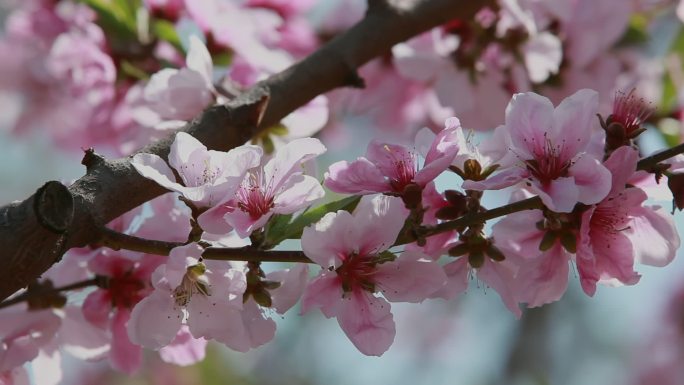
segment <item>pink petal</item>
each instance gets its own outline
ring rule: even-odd
[[[209,233],[216,234],[227,234],[233,229],[226,220],[225,217],[228,213],[233,212],[236,208],[234,200],[229,200],[231,201],[221,203],[203,212],[198,218],[198,223],[203,230]]]
[[[552,126],[553,122],[554,108],[549,99],[540,95],[531,92],[525,93],[514,94],[506,110],[506,126],[509,131],[512,143],[519,156],[524,159],[533,159],[536,152],[540,152],[547,144],[547,139],[545,135]]]
[[[356,239],[352,237],[355,234],[354,229],[354,217],[349,213],[345,211],[339,211],[335,213],[328,213],[320,220],[315,225],[306,227],[303,231],[301,240],[302,246],[305,255],[324,268],[340,266],[341,262],[340,256],[354,251],[356,246]]]
[[[680,245],[680,238],[674,223],[673,218],[666,210],[657,206],[652,206],[648,207],[640,207],[630,212],[633,218],[629,228],[625,232],[632,242],[635,260],[643,264],[660,267],[666,266],[673,260]]]
[[[562,45],[560,39],[552,34],[547,32],[542,32],[530,38],[523,46],[523,53],[526,67],[531,81],[535,83],[541,83],[548,79],[550,75],[558,73],[562,58]]]
[[[84,301],[82,311],[85,319],[92,324],[102,329],[106,329],[109,322],[110,311],[112,310],[111,297],[108,291],[101,289],[97,289],[89,294]]]
[[[62,348],[71,355],[82,360],[98,360],[104,358],[110,350],[110,337],[107,331],[101,328],[95,327],[84,318],[82,310],[74,306],[68,306],[64,309],[65,315],[59,335],[59,343]]]
[[[163,159],[157,155],[142,153],[140,153],[135,155],[131,161],[131,165],[135,168],[138,173],[144,177],[152,180],[161,186],[173,191],[177,191],[179,192],[184,188],[180,184],[176,183],[176,179],[171,170]]]
[[[249,334],[243,322],[241,311],[235,307],[221,301],[218,295],[214,295],[207,297],[200,295],[195,295],[190,301],[187,307],[189,314],[187,323],[193,336],[197,338],[202,337],[208,340],[214,339],[226,345],[232,349],[242,352],[248,351],[252,346]]]
[[[331,165],[325,175],[325,180],[324,185],[331,190],[338,193],[359,194],[366,194],[378,192],[387,192],[392,191],[392,188],[384,176],[376,166],[368,160],[364,158],[359,158],[351,163],[344,161],[337,162]]]
[[[346,241],[355,245],[353,250],[358,251],[359,255],[367,255],[386,250],[394,244],[399,233],[403,227],[405,219],[408,215],[408,211],[400,198],[383,195],[376,195],[372,196],[363,196],[354,211],[354,220],[351,238]]]
[[[436,178],[440,174],[449,167],[458,153],[459,149],[457,141],[457,134],[455,128],[444,128],[437,136],[433,142],[426,156],[424,166],[417,173],[414,179],[415,182],[424,187],[429,182]]]
[[[131,342],[148,348],[157,350],[172,342],[180,328],[183,318],[183,313],[181,309],[176,306],[175,301],[170,292],[166,292],[162,290],[155,290],[152,294],[141,301],[134,307],[127,325],[128,334]]]
[[[608,169],[612,175],[612,184],[611,189],[608,195],[616,194],[625,189],[625,186],[636,171],[637,162],[639,157],[637,150],[628,146],[623,146],[612,152],[612,153],[607,160],[603,163],[604,167]]]
[[[160,358],[165,362],[177,365],[184,366],[192,365],[205,359],[207,341],[202,338],[194,338],[189,331],[188,327],[183,325],[172,342],[159,350]]]
[[[351,341],[363,354],[377,356],[381,355],[393,344],[395,333],[395,326],[391,312],[390,305],[384,299],[375,297],[367,291],[358,290],[349,294],[342,302],[342,306],[337,317],[339,325]]]
[[[238,236],[242,238],[246,238],[250,236],[252,232],[263,227],[275,212],[268,212],[261,216],[255,219],[247,212],[240,209],[235,210],[224,215],[224,219],[229,225],[233,227]]]
[[[528,307],[536,307],[556,301],[561,297],[567,288],[569,268],[568,266],[569,256],[561,249],[563,248],[558,242],[553,248],[533,260],[528,261],[520,267],[516,276],[516,288],[515,290],[518,294],[517,301],[527,303]]]
[[[200,75],[205,82],[207,88],[212,88],[213,76],[213,62],[210,54],[203,42],[195,35],[190,35],[188,53],[186,59],[186,66]]]
[[[170,166],[180,172],[182,166],[190,162],[190,158],[193,153],[207,153],[207,148],[202,143],[191,135],[184,132],[180,132],[176,134],[174,141],[171,146],[168,158]]]
[[[595,263],[596,270],[602,280],[611,279],[615,279],[626,285],[632,285],[638,283],[640,276],[633,270],[634,262],[634,257],[633,248],[629,238],[624,234],[618,232],[614,233],[608,233],[602,228],[593,228],[591,232],[592,249],[594,253]]]
[[[391,302],[409,302],[418,303],[429,297],[446,283],[447,277],[441,266],[437,262],[413,260],[405,254],[410,252],[404,252],[404,254],[395,261],[385,263],[378,265],[374,279],[386,299]]]
[[[324,197],[325,192],[316,178],[306,175],[299,174],[297,175],[292,175],[283,183],[274,200],[274,205],[273,212],[280,214],[291,214],[303,208],[311,205],[318,200]]]
[[[399,163],[402,163],[415,171],[416,163],[415,155],[410,150],[404,146],[400,145],[384,143],[377,140],[373,140],[369,144],[367,148],[366,158],[378,167],[385,176],[394,177],[397,173],[397,168]]]
[[[562,152],[567,155],[566,159],[570,159],[586,148],[591,138],[594,131],[598,129],[598,120],[596,116],[598,108],[598,92],[588,89],[583,89],[578,91],[574,94],[564,99],[558,106],[553,113],[553,124],[550,132],[552,139],[552,143],[563,143]]]
[[[522,313],[519,307],[516,298],[514,277],[514,273],[511,267],[501,262],[495,262],[485,258],[485,263],[477,271],[477,277],[497,292],[506,306],[517,318],[521,317]]]
[[[328,318],[334,317],[338,314],[341,304],[343,293],[341,282],[339,278],[335,272],[331,272],[326,270],[310,281],[305,290],[302,299],[301,313],[304,314],[314,308],[320,308],[323,314]]]
[[[611,189],[611,184],[612,176],[609,170],[604,167],[599,161],[592,157],[585,155],[576,160],[569,170],[569,175],[574,177],[578,190],[579,195],[577,199],[580,202],[586,204],[594,204],[599,202],[608,195]]]
[[[469,189],[481,191],[486,190],[497,190],[509,187],[521,181],[527,174],[526,170],[516,167],[505,169],[482,181],[465,180],[461,186],[465,189]]]
[[[562,177],[551,181],[548,185],[541,186],[538,181],[534,180],[529,188],[534,193],[538,194],[545,206],[551,210],[556,212],[563,213],[571,212],[578,201],[579,191],[578,187],[575,182],[574,178],[570,177]]]
[[[112,334],[112,338],[110,356],[110,361],[114,369],[125,372],[130,375],[139,369],[142,362],[142,350],[140,346],[132,344],[128,337],[126,325],[130,317],[129,311],[125,310],[118,310],[113,317],[111,326]]]
[[[306,161],[324,153],[327,149],[318,139],[312,138],[302,138],[293,140],[277,151],[274,157],[264,167],[264,173],[266,180],[270,181],[273,191],[278,191],[287,180],[290,175],[297,172],[301,172],[301,164]]]
[[[280,270],[267,274],[266,279],[280,282],[280,286],[271,292],[272,302],[272,306],[278,313],[283,314],[296,304],[299,299],[302,295],[308,280],[308,266],[305,264],[299,264],[292,268],[285,270]]]
[[[249,335],[250,343],[251,348],[256,348],[272,340],[275,335],[276,325],[272,319],[267,317],[258,305],[253,300],[249,300],[244,306],[242,313],[242,320]]]
[[[446,284],[432,295],[433,298],[442,298],[446,300],[450,300],[454,298],[458,295],[466,291],[468,287],[468,281],[469,267],[467,258],[458,258],[458,259],[443,266],[443,268],[447,278]]]

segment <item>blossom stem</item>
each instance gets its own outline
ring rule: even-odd
[[[85,280],[80,281],[56,288],[50,290],[50,293],[55,293],[73,290],[81,289],[87,287],[100,285],[102,280],[101,278],[96,276],[92,278]],[[17,296],[4,301],[0,303],[0,309],[34,298],[45,295],[46,291],[33,292],[28,290],[23,293]]]
[[[476,213],[469,213],[455,220],[441,223],[435,226],[427,228],[424,235],[429,236],[448,231],[450,231],[484,222],[488,220],[525,210],[540,209],[544,207],[540,197],[533,197],[527,199],[512,203],[492,209]]]
[[[236,248],[226,248],[210,247],[205,249],[202,255],[203,259],[214,260],[243,261],[252,262],[288,262],[315,263],[307,257],[302,251],[276,250],[261,250],[250,247]]]
[[[637,169],[640,170],[649,170],[660,162],[668,159],[677,155],[684,153],[684,143],[682,143],[673,147],[657,153],[648,157],[642,159],[638,162]]]
[[[167,256],[173,248],[184,245],[182,242],[171,242],[146,239],[118,232],[102,226],[99,231],[101,235],[99,243],[114,250],[124,249],[134,251],[158,255]]]

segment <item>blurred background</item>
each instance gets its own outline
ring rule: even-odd
[[[142,372],[132,377],[113,372],[106,362],[87,363],[64,357],[64,384],[160,385],[219,384],[401,384],[509,385],[535,384],[574,385],[599,384],[684,384],[684,279],[684,262],[681,256],[666,268],[637,267],[643,278],[637,285],[615,288],[600,286],[594,298],[587,297],[579,286],[576,272],[572,272],[570,288],[560,302],[525,311],[519,321],[504,308],[497,294],[476,280],[472,280],[467,293],[455,301],[429,300],[420,305],[393,304],[397,333],[394,345],[381,357],[366,357],[356,350],[334,320],[326,320],[318,311],[298,317],[298,306],[283,317],[273,314],[279,326],[274,341],[248,353],[236,353],[218,344],[210,343],[206,360],[190,367],[178,367],[161,362],[156,353],[148,352]],[[636,32],[647,34],[638,49],[630,48],[629,69],[619,81],[617,75],[609,88],[615,90],[628,74],[649,73],[628,84],[652,80],[648,93],[656,95],[651,101],[658,107],[650,132],[641,139],[642,151],[647,154],[680,140],[680,130],[677,73],[667,69],[670,62],[683,55],[684,37],[681,20],[675,16],[675,2],[629,2],[631,9],[646,10],[648,16],[631,15],[620,38],[610,44],[613,48]],[[0,205],[29,196],[47,180],[72,181],[84,174],[79,147],[98,146],[97,142],[78,143],[78,136],[71,137],[72,145],[57,144],[48,124],[18,133],[14,128],[25,110],[27,99],[20,94],[4,90],[0,96]],[[372,106],[364,109],[348,101],[350,91],[344,90],[329,94],[330,120],[317,135],[331,149],[318,164],[322,171],[332,162],[362,156],[369,140],[378,136],[398,142],[407,142],[420,126],[439,126],[440,113],[426,119],[407,119],[380,130]],[[317,37],[321,42],[363,15],[364,2],[349,1],[348,22],[332,16],[341,2],[330,2],[308,7],[304,15],[316,27]],[[4,1],[1,9],[3,22],[20,2]],[[499,205],[504,194],[490,194],[484,205]],[[444,190],[458,182],[442,176],[437,184]],[[674,214],[679,228],[684,232],[684,219],[681,213]],[[551,86],[546,78],[543,83],[532,85],[535,90]],[[106,153],[121,155],[126,152],[117,148]],[[671,202],[653,202],[670,208]],[[33,371],[49,370],[34,366]],[[282,247],[297,247],[296,242]]]

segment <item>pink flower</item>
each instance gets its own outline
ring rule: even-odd
[[[497,245],[505,255],[508,262],[514,265],[515,279],[511,285],[516,301],[526,303],[528,307],[537,307],[547,303],[557,301],[566,291],[568,282],[569,264],[573,256],[556,239],[546,251],[540,251],[540,246],[545,234],[545,230],[538,227],[538,223],[543,223],[545,219],[541,210],[529,210],[531,211],[513,213],[507,216],[493,226],[492,233]]]
[[[168,157],[169,163],[176,171],[184,184],[177,183],[173,172],[162,158],[156,155],[143,153],[137,154],[133,157],[132,165],[141,175],[156,182],[167,189],[181,193],[184,197],[202,207],[211,207],[233,193],[249,168],[257,166],[262,153],[261,147],[246,145],[233,149],[227,153],[207,149],[203,144],[187,133],[179,132],[171,146]]]
[[[635,172],[639,153],[631,147],[623,146],[614,151],[610,157],[604,164],[612,173],[612,188],[607,197],[596,205],[589,208],[582,214],[582,222],[578,240],[577,263],[583,289],[589,295],[593,295],[596,289],[596,282],[604,282],[631,285],[637,283],[640,277],[633,269],[635,261],[656,266],[664,266],[673,260],[680,241],[671,216],[658,207],[644,207],[643,203],[648,197],[641,189],[632,187],[626,188],[629,179]]]
[[[482,182],[464,181],[463,188],[476,190],[499,189],[525,181],[527,188],[539,196],[548,208],[557,212],[571,212],[576,203],[593,204],[603,199],[610,189],[610,173],[597,158],[599,154],[590,154],[592,136],[597,123],[596,114],[598,98],[596,92],[589,90],[582,90],[565,99],[555,110],[548,98],[532,93],[515,94],[506,111],[506,123],[503,129],[507,136],[505,143],[509,143],[511,152],[519,161],[512,160],[509,164],[502,160],[503,170]]]
[[[308,285],[303,298],[302,312],[307,312],[313,308],[319,308],[327,318],[336,317],[341,328],[359,350],[365,354],[379,356],[387,350],[394,340],[395,328],[389,304],[385,299],[394,302],[420,302],[440,288],[445,282],[445,275],[439,265],[434,262],[421,259],[423,255],[416,252],[407,252],[393,261],[385,251],[392,246],[403,225],[407,212],[400,199],[381,195],[362,198],[353,214],[343,211],[326,214],[316,225],[305,228],[302,238],[302,247],[306,255],[320,265],[324,270]],[[375,292],[381,292],[386,299],[375,296]]]
[[[190,45],[186,59],[187,67],[180,69],[167,68],[155,73],[145,87],[144,92],[144,98],[149,103],[149,107],[165,120],[189,120],[193,118],[205,108],[215,101],[215,91],[212,78],[213,66],[211,56],[207,49],[197,36],[191,35],[190,40]]]
[[[0,311],[0,383],[17,384],[23,384],[26,378],[26,374],[20,366],[34,359],[39,355],[41,348],[51,341],[60,327],[61,320],[53,311],[49,310],[30,311],[23,306],[14,306]]]
[[[318,139],[310,138],[294,139],[277,151],[274,157],[261,166],[252,168],[241,182],[235,181],[237,189],[234,195],[228,195],[223,202],[199,216],[199,223],[205,231],[218,234],[226,233],[232,226],[241,237],[245,237],[266,224],[273,214],[291,214],[311,204],[324,196],[324,191],[316,178],[304,174],[302,164],[325,152],[326,148]]]
[[[152,275],[152,282],[155,290],[135,306],[127,326],[128,333],[132,342],[152,349],[159,349],[172,343],[183,324],[187,324],[193,337],[217,340],[238,351],[245,351],[255,346],[254,340],[261,336],[250,334],[243,320],[242,303],[242,295],[246,286],[244,274],[236,270],[223,268],[223,264],[212,261],[200,262],[202,248],[193,243],[173,249],[166,264],[159,267]]]
[[[382,193],[403,194],[406,187],[410,185],[417,185],[422,188],[432,181],[450,165],[459,150],[456,140],[456,131],[459,125],[453,125],[445,128],[434,138],[421,132],[416,136],[416,148],[426,150],[424,166],[419,168],[417,155],[404,146],[382,143],[374,140],[368,145],[366,157],[360,157],[352,162],[342,161],[332,164],[325,176],[325,186],[333,191],[341,193],[360,194]]]
[[[165,258],[149,255],[143,257],[139,262],[117,255],[113,255],[104,250],[90,261],[89,266],[91,271],[100,276],[107,277],[107,287],[98,289],[90,293],[86,298],[83,304],[83,313],[87,321],[102,329],[107,329],[111,331],[111,348],[109,356],[113,367],[130,374],[136,371],[141,366],[142,354],[140,347],[131,343],[126,332],[126,324],[130,317],[130,311],[136,304],[150,292],[149,282],[152,271],[162,263]]]

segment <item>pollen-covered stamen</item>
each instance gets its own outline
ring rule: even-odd
[[[211,295],[209,288],[209,284],[204,274],[206,271],[206,267],[202,262],[196,265],[190,266],[186,269],[186,273],[183,277],[179,286],[174,289],[173,294],[176,305],[182,307],[187,305],[193,295],[200,294],[206,296]]]
[[[335,270],[342,282],[342,287],[345,292],[349,292],[358,288],[373,292],[375,291],[375,284],[373,277],[376,271],[375,262],[371,255],[360,255],[355,253],[349,255],[343,259],[342,265]]]
[[[271,187],[271,181],[264,181],[263,170],[260,169],[255,171],[251,171],[245,179],[238,190],[237,194],[238,206],[241,210],[249,214],[253,220],[258,219],[269,212],[274,206],[274,194]]]
[[[629,216],[626,208],[616,202],[616,204],[604,205],[597,206],[592,215],[591,220],[591,224],[592,228],[600,228],[602,232],[609,234],[616,234],[628,227],[629,220]],[[610,199],[620,199],[618,197]]]
[[[411,152],[406,156],[394,150],[385,144],[384,148],[384,152],[394,167],[393,170],[393,175],[389,176],[390,180],[390,184],[393,190],[398,193],[402,193],[407,185],[412,184],[416,174],[418,166],[415,154]]]
[[[184,164],[180,166],[179,173],[184,183],[188,187],[197,187],[213,183],[221,173],[218,167],[214,167],[211,163],[211,158],[206,158],[200,168],[202,172],[194,173],[189,170],[195,170],[198,166],[194,163]],[[194,178],[188,178],[189,175],[194,175]]]
[[[654,112],[654,108],[642,98],[635,96],[635,89],[632,89],[629,93],[617,92],[613,104],[613,110],[608,119],[608,124],[613,123],[618,123],[623,126],[626,137],[631,138],[635,132],[642,128],[644,123]]]
[[[542,185],[547,185],[554,180],[568,175],[568,170],[572,164],[570,160],[563,156],[562,146],[552,144],[547,138],[544,146],[539,148],[534,151],[534,159],[524,160],[524,164],[533,177],[540,181]]]

